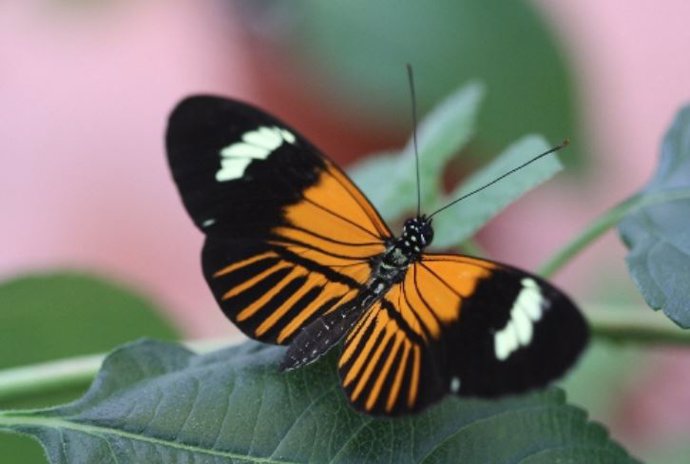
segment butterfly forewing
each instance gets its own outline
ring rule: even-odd
[[[192,97],[180,103],[171,116],[167,134],[167,146],[170,165],[185,205],[197,225],[206,235],[203,256],[204,274],[217,300],[228,317],[248,335],[259,340],[282,344],[289,343],[301,328],[318,317],[353,299],[370,276],[369,260],[383,251],[390,232],[377,213],[344,174],[295,131],[276,119],[247,105],[214,97]]]

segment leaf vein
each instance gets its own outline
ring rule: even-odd
[[[424,462],[434,453],[451,440],[466,430],[478,424],[492,420],[502,416],[507,416],[516,413],[531,411],[545,410],[555,407],[552,405],[528,405],[528,406],[512,409],[493,412],[486,416],[475,419],[463,425],[441,440],[437,441],[429,450],[419,462]]]
[[[169,448],[196,454],[202,454],[214,457],[234,460],[241,462],[267,464],[300,464],[293,461],[277,460],[269,458],[241,455],[235,452],[208,449],[197,446],[174,441],[166,441],[160,438],[144,436],[91,423],[71,422],[61,419],[46,417],[6,416],[5,423],[11,417],[17,425],[39,426],[56,429],[62,436],[65,430],[108,439],[109,436],[119,437],[134,442],[138,442],[156,446]],[[67,451],[63,446],[67,443],[62,438],[64,461],[68,462]]]
[[[328,395],[334,391],[332,390],[338,389],[338,383],[325,390],[311,401],[293,421],[289,428],[285,432],[283,436],[276,446],[273,452],[269,457],[272,458],[276,455],[275,454],[283,444],[286,439],[301,420],[312,408],[315,405],[322,399]]]

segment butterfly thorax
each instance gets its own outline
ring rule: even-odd
[[[423,251],[431,242],[433,238],[433,230],[431,226],[431,219],[428,219],[424,216],[419,216],[407,220],[404,224],[401,236],[391,241],[386,250],[375,262],[373,267],[372,280],[382,280],[391,284],[397,282],[402,279],[408,266],[412,263],[419,260]]]

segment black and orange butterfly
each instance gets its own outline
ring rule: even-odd
[[[499,263],[463,255],[424,253],[433,238],[432,219],[421,214],[405,222],[401,237],[395,237],[375,209],[345,173],[288,125],[248,104],[211,96],[194,96],[181,101],[170,117],[166,139],[169,164],[185,205],[194,222],[206,236],[202,254],[204,276],[224,313],[249,337],[269,343],[289,346],[281,367],[289,370],[313,362],[344,339],[338,365],[342,387],[354,408],[370,414],[394,416],[419,411],[449,393],[490,398],[543,386],[564,373],[582,351],[589,334],[583,317],[567,296],[539,277]]]

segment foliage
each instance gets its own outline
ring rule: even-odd
[[[154,304],[127,288],[88,274],[73,272],[51,272],[17,277],[0,284],[0,369],[47,361],[54,359],[110,350],[114,346],[144,335],[164,339],[178,339],[178,334],[162,316],[162,312]],[[90,379],[88,375],[52,383],[48,386],[34,378],[33,391],[25,387],[19,390],[4,388],[0,397],[0,409],[31,408],[66,402],[75,398],[83,393]],[[28,464],[46,462],[38,445],[27,437],[1,434],[0,441],[3,462],[13,462]]]
[[[549,148],[548,144],[539,136],[528,136],[511,145],[491,163],[471,176],[449,193],[445,193],[442,182],[444,170],[451,157],[465,147],[474,132],[474,124],[483,92],[479,84],[468,84],[452,94],[433,110],[419,125],[418,136],[422,212],[430,213],[457,198],[495,179],[509,170],[525,162],[533,156]],[[469,198],[457,206],[434,219],[435,238],[433,246],[441,249],[460,245],[500,211],[528,191],[550,178],[562,168],[556,157],[548,157],[517,175],[509,182],[502,182]],[[404,214],[413,214],[417,206],[414,145],[411,139],[399,154],[388,153],[370,157],[352,167],[350,174],[388,221],[394,220]]]
[[[650,307],[656,310],[660,309],[677,324],[684,328],[690,328],[690,286],[687,279],[690,274],[690,107],[685,107],[680,111],[663,141],[660,160],[655,174],[642,191],[629,200],[630,210],[619,226],[621,238],[630,250],[626,260],[631,275]]]
[[[372,418],[352,411],[340,390],[332,353],[326,360],[288,374],[279,373],[277,366],[285,350],[252,342],[201,356],[174,345],[155,342],[140,342],[115,350],[106,360],[90,391],[80,401],[56,408],[0,414],[0,428],[9,423],[14,429],[39,437],[52,463],[97,462],[104,463],[153,462],[306,462],[357,463],[380,462],[453,462],[474,463],[499,462],[552,463],[560,460],[570,462],[631,462],[627,454],[610,440],[601,426],[587,422],[583,411],[565,404],[562,392],[555,390],[496,401],[462,400],[453,397],[417,416],[398,420]]]

